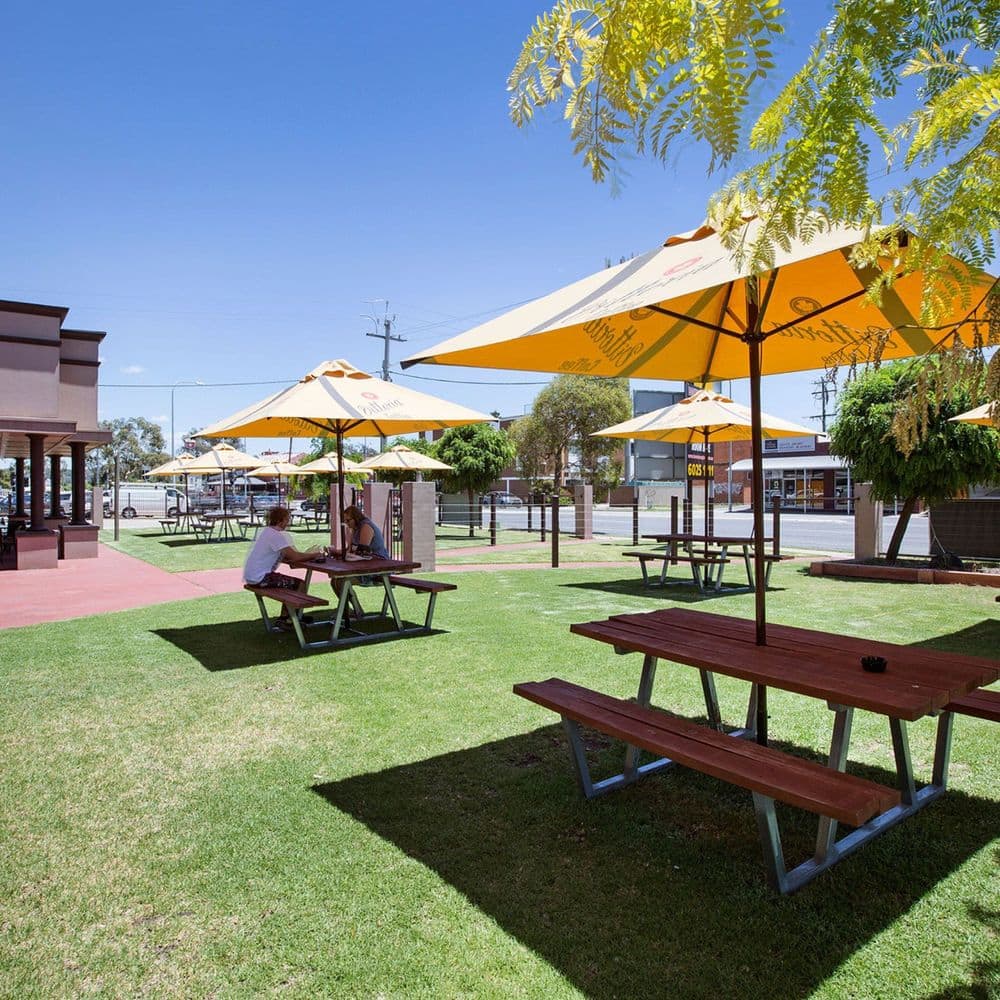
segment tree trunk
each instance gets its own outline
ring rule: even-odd
[[[474,503],[475,497],[473,489],[468,487],[469,517],[469,537],[474,539],[474,523],[473,516],[475,512],[475,508]]]
[[[898,517],[898,521],[886,553],[886,563],[893,564],[897,560],[902,541],[907,529],[909,521],[917,502],[918,497],[907,497]]]

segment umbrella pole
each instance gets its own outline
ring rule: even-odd
[[[707,425],[703,431],[704,438],[703,447],[704,497],[703,524],[705,540],[704,553],[707,559],[709,544],[708,540],[709,532],[709,481],[708,466],[709,431]]]
[[[750,336],[748,340],[750,381],[752,452],[752,494],[754,540],[756,645],[766,645],[765,579],[764,560],[763,461],[761,414],[761,342],[757,329],[757,304],[755,296],[748,295],[748,303],[751,309]],[[767,686],[756,684],[756,741],[762,745],[767,745]]]
[[[338,431],[336,437],[338,473],[338,501],[337,522],[339,526],[341,546],[342,552],[346,555],[347,547],[345,526],[343,522],[344,498],[344,477],[343,454],[343,437],[342,432]]]

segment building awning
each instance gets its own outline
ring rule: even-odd
[[[764,457],[763,462],[763,471],[768,472],[788,470],[793,471],[812,471],[845,470],[849,467],[849,463],[841,457],[832,455],[812,455],[798,456],[790,453],[790,455]],[[752,468],[752,459],[743,459],[733,463],[731,468],[735,472],[750,472]]]

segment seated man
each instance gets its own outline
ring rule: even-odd
[[[245,562],[243,577],[245,583],[256,586],[286,589],[303,589],[304,580],[276,571],[278,564],[283,561],[292,566],[322,556],[322,548],[313,547],[303,552],[295,548],[287,531],[290,513],[286,507],[276,506],[268,512],[268,525],[258,534]],[[288,608],[284,605],[275,626],[282,630],[288,630],[290,626]],[[303,621],[308,621],[308,616],[303,616]]]

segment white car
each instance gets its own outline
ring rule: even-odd
[[[118,489],[120,517],[130,519],[139,516],[164,517],[174,517],[188,509],[187,497],[183,492],[170,485],[145,483],[120,483]],[[104,490],[105,509],[112,513],[115,507],[113,490]]]

